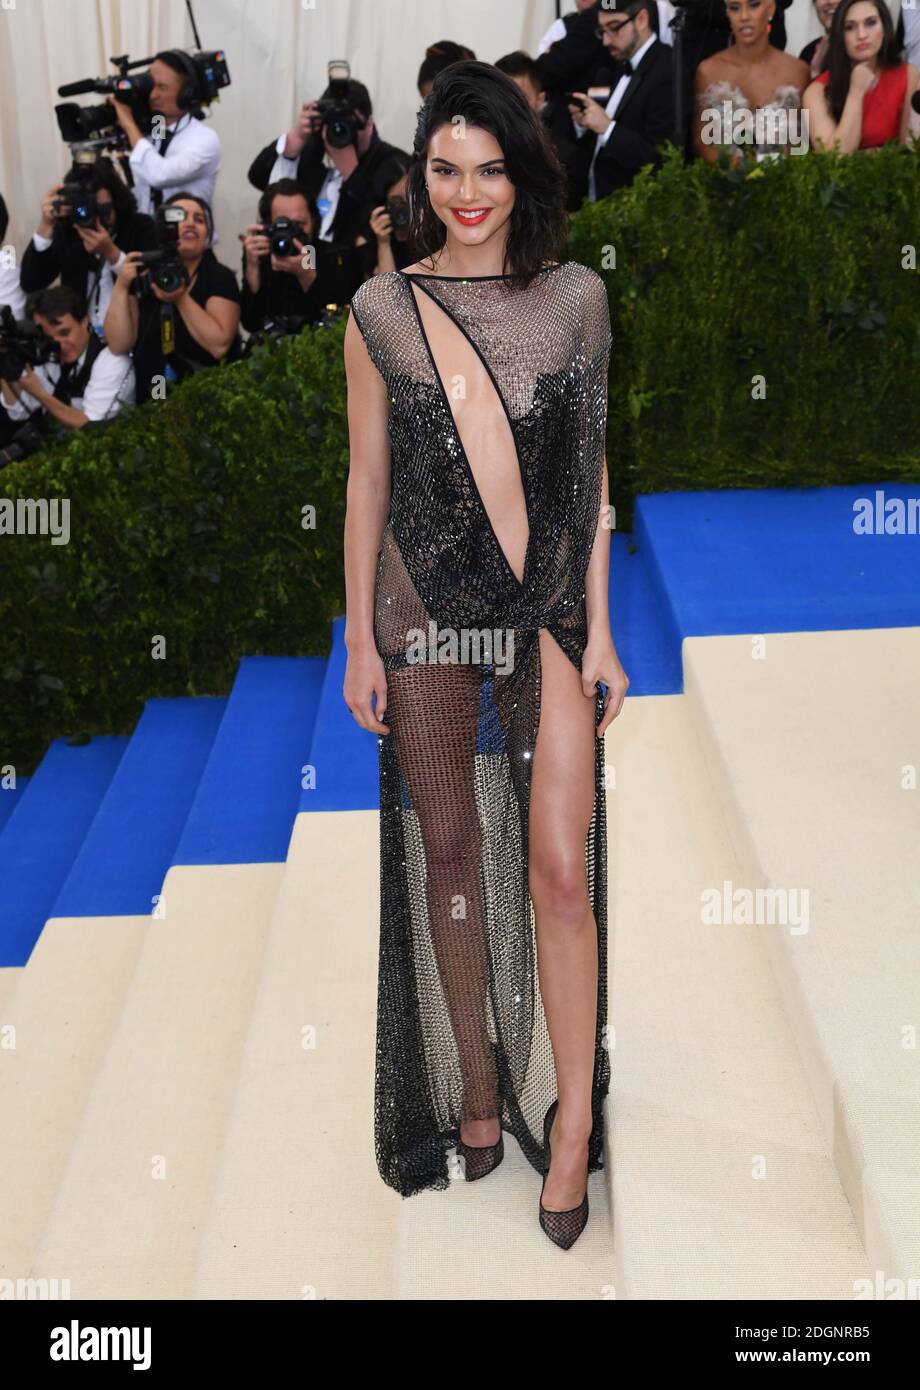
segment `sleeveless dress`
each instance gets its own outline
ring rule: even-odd
[[[523,288],[507,276],[453,277],[385,271],[360,285],[350,309],[388,392],[392,498],[377,557],[373,633],[387,676],[386,735],[379,736],[380,820],[380,929],[374,1114],[376,1160],[381,1178],[403,1196],[449,1186],[448,1154],[458,1141],[460,1120],[497,1116],[537,1171],[542,1171],[544,1114],[557,1093],[553,1057],[539,990],[533,908],[528,888],[528,816],[531,771],[540,716],[540,629],[547,629],[578,671],[587,636],[585,584],[601,503],[611,328],[604,281],[576,261],[546,266]],[[597,926],[599,964],[589,1172],[603,1167],[603,1100],[611,1080],[606,1033],[607,895],[603,740],[594,737],[594,810],[585,847],[587,886]],[[515,570],[499,540],[483,492],[495,499],[495,482],[517,491],[527,551]],[[483,437],[504,444],[504,461],[484,460]],[[471,416],[461,411],[467,383],[476,404]],[[596,684],[595,728],[603,713],[603,692]]]
[[[736,124],[741,113],[749,123],[752,134],[749,142],[739,139],[722,140],[727,149],[751,152],[759,160],[785,153],[785,141],[777,138],[782,126],[777,119],[782,112],[788,120],[788,113],[801,107],[801,92],[795,85],[789,84],[776,87],[768,101],[758,108],[753,108],[742,90],[726,79],[708,85],[695,99],[702,110],[715,109],[719,113],[723,132],[727,126],[732,131],[745,128]],[[762,113],[764,139],[758,143],[753,137],[756,110]]]
[[[862,123],[859,149],[876,148],[890,141],[897,141],[900,136],[901,122],[907,87],[908,64],[902,63],[895,66],[880,69],[878,83],[863,96]],[[829,80],[829,71],[825,70],[814,80],[826,86]]]

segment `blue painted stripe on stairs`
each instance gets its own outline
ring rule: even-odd
[[[332,624],[332,647],[326,666],[309,759],[315,775],[315,789],[300,792],[299,811],[371,809],[379,806],[378,763],[378,736],[358,725],[346,705],[342,693],[347,653],[344,643],[345,617],[337,617]]]
[[[78,916],[150,913],[180,836],[228,702],[227,697],[149,699],[54,906],[53,916]]]
[[[52,742],[21,800],[0,834],[0,967],[25,965],[128,743],[127,737],[101,736],[84,745],[71,747],[63,737]]]
[[[2,785],[3,773],[0,769],[0,833],[13,811],[18,804],[30,780],[28,777],[17,777],[15,786],[7,787]]]
[[[683,688],[680,632],[656,560],[651,540],[642,524],[643,516],[638,513],[634,535],[614,533],[612,539],[609,588],[609,606],[612,635],[618,655],[630,681],[628,696],[679,693]]]
[[[172,862],[179,864],[284,862],[301,792],[301,770],[308,761],[326,663],[321,657],[277,657],[255,656],[242,659],[228,704]]]
[[[853,528],[854,502],[862,497],[874,500],[877,488],[886,499],[917,500],[918,484],[885,483],[804,489],[765,489],[649,494],[638,499],[637,508],[672,605],[681,637],[738,633],[837,630],[918,625],[920,621],[920,538],[916,535],[857,535]]]

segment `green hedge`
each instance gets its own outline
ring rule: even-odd
[[[258,350],[250,360],[194,376],[163,402],[125,411],[108,429],[77,432],[51,452],[0,471],[0,498],[70,498],[71,544],[54,547],[46,536],[0,535],[0,762],[30,772],[53,736],[131,731],[147,697],[227,693],[241,655],[326,653],[330,619],[345,608],[342,557],[347,445],[342,345],[345,315],[331,325]],[[673,149],[658,173],[644,171],[630,188],[582,209],[573,219],[570,255],[600,271],[608,285],[613,330],[608,455],[619,528],[628,530],[635,493],[680,488],[799,486],[920,478],[920,271],[902,269],[902,247],[920,242],[920,151],[890,146],[865,157],[814,153],[735,171],[698,162],[686,168]],[[755,373],[766,378],[766,398],[751,398]],[[303,507],[316,507],[316,530],[302,528]],[[165,660],[153,658],[155,637],[165,637]]]
[[[608,461],[619,526],[629,528],[635,493],[682,489],[813,486],[920,477],[920,269],[902,269],[902,247],[920,248],[920,149],[888,145],[873,153],[845,156],[820,151],[754,165],[740,172],[698,161],[685,168],[673,146],[660,172],[644,171],[629,189],[583,209],[573,221],[573,256],[603,273],[608,287],[613,331]],[[766,398],[752,399],[754,375],[765,377]]]
[[[347,451],[341,322],[256,351],[248,361],[196,374],[164,402],[128,409],[103,430],[77,432],[47,455],[13,464],[0,473],[0,497],[70,498],[70,544],[53,546],[46,535],[0,535],[0,761],[27,773],[55,735],[131,731],[147,697],[227,693],[241,655],[326,653],[330,619],[344,608],[342,553]],[[301,525],[307,505],[316,508],[315,530]],[[165,659],[154,659],[154,639],[165,637]]]

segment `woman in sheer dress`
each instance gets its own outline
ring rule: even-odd
[[[448,1150],[455,1150],[467,1181],[496,1170],[509,1132],[542,1179],[539,1224],[556,1244],[569,1249],[587,1221],[587,1174],[603,1166],[603,1102],[610,1078],[606,1014],[606,844],[603,735],[622,707],[628,682],[613,645],[607,611],[611,508],[604,450],[610,329],[604,281],[592,268],[561,259],[566,241],[565,179],[540,124],[512,79],[489,65],[465,60],[439,74],[420,111],[408,184],[414,265],[367,280],[353,297],[345,339],[350,455],[345,536],[347,666],[342,695],[358,724],[378,735],[381,804],[380,950],[374,1141],[380,1174],[403,1196],[449,1184]]]

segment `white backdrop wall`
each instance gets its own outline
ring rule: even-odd
[[[302,100],[318,96],[326,84],[326,62],[331,59],[348,59],[353,75],[369,87],[381,137],[409,151],[420,99],[414,82],[427,45],[443,38],[465,43],[485,62],[519,48],[535,55],[542,35],[556,16],[555,0],[192,0],[203,49],[225,49],[232,81],[208,117],[222,140],[223,154],[213,210],[220,234],[219,257],[235,269],[240,265],[237,232],[254,219],[258,194],[245,175],[257,151],[291,125]],[[193,40],[184,0],[0,0],[0,187],[12,216],[6,242],[21,251],[37,222],[42,192],[63,178],[70,161],[53,113],[58,85],[113,71],[108,58],[122,52],[139,59],[166,47],[192,47]],[[789,51],[795,52],[820,31],[810,0],[795,0],[786,18]],[[574,8],[573,0],[562,0],[562,14]],[[86,104],[103,98],[79,97]]]

